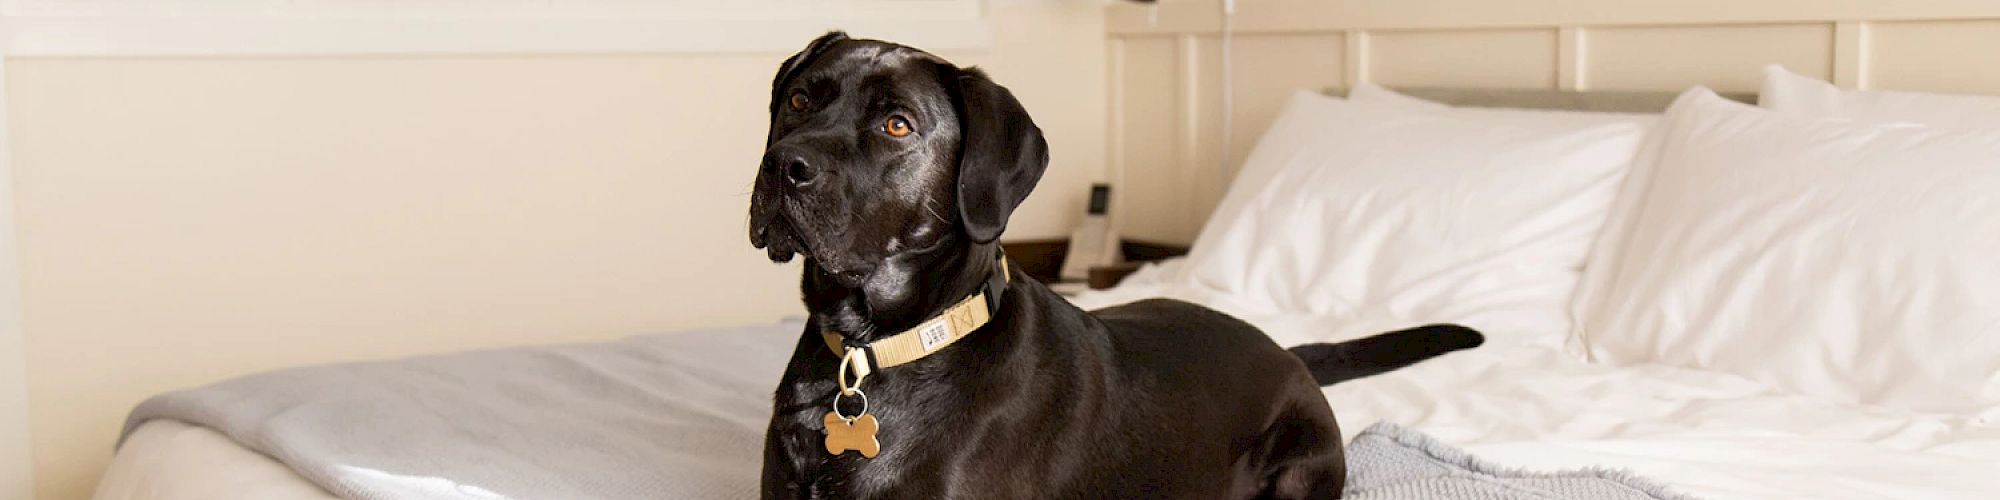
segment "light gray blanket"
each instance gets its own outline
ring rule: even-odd
[[[756,327],[637,337],[606,343],[491,350],[397,360],[298,368],[242,377],[203,387],[164,394],[141,403],[127,419],[126,434],[148,419],[174,419],[212,428],[293,468],[299,475],[340,497],[357,500],[453,499],[586,500],[756,498],[772,394],[804,327],[798,322]]]
[[[242,377],[204,387],[159,395],[137,406],[125,425],[128,434],[148,419],[175,419],[216,429],[247,447],[277,459],[335,495],[354,500],[429,499],[590,500],[756,498],[771,394],[803,329],[797,322],[758,327],[638,337],[608,343],[492,350],[387,361],[298,368]],[[1488,465],[1418,434],[1381,423],[1363,432],[1350,446],[1349,499],[1682,499],[1644,481],[1616,472],[1588,471],[1542,475],[1520,473]]]
[[[1486,462],[1420,433],[1383,422],[1370,426],[1350,442],[1346,450],[1349,468],[1345,498],[1352,500],[1544,500],[1571,499],[1610,500],[1694,500],[1689,496],[1669,491],[1665,486],[1620,470],[1596,468],[1548,473],[1528,472]]]

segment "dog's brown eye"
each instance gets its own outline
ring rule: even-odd
[[[808,98],[803,91],[794,91],[789,98],[789,104],[792,109],[796,111],[805,111],[809,103]]]
[[[904,137],[910,134],[912,130],[910,123],[904,117],[897,115],[888,118],[883,127],[884,132],[893,137]]]

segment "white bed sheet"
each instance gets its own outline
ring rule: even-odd
[[[1878,407],[1850,405],[1787,394],[1738,376],[1660,366],[1614,367],[1584,363],[1560,351],[1561,331],[1539,337],[1495,342],[1392,373],[1346,383],[1325,390],[1348,438],[1376,420],[1386,420],[1422,431],[1498,463],[1533,469],[1556,469],[1594,466],[1624,468],[1666,483],[1680,491],[1714,499],[1987,499],[2000,497],[2000,427],[1995,416],[1919,414]],[[102,500],[325,500],[334,498],[271,459],[244,448],[211,430],[158,420],[144,425],[118,453],[95,498]],[[1170,296],[1205,302],[1252,320],[1284,344],[1355,337],[1405,325],[1388,318],[1336,321],[1308,316],[1247,313],[1242,305],[1179,286],[1141,284],[1079,298],[1081,305],[1101,306],[1149,296]]]

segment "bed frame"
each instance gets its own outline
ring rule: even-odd
[[[1121,235],[1161,242],[1191,242],[1254,142],[1290,93],[1298,89],[1339,89],[1366,81],[1456,105],[1607,111],[1659,111],[1680,89],[1704,84],[1738,100],[1753,101],[1763,65],[1776,64],[1847,87],[2000,94],[2000,65],[1993,64],[1992,47],[2000,46],[2000,3],[1989,0],[1825,0],[1803,1],[1670,0],[1270,0],[1240,1],[1230,24],[1231,42],[1224,48],[1221,0],[1171,0],[1152,6],[1120,2],[1108,7],[1108,179],[1116,185],[1114,203]],[[1234,102],[1227,128],[1223,115],[1225,85]],[[1224,51],[1231,53],[1228,83],[1222,77]]]

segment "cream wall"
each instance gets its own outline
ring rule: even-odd
[[[10,59],[6,76],[16,200],[33,457],[39,499],[85,499],[107,459],[125,411],[149,394],[277,367],[497,346],[581,341],[713,325],[772,321],[798,312],[795,266],[773,266],[747,245],[744,233],[747,190],[761,149],[769,79],[784,54],[642,55]],[[1101,4],[1083,1],[988,2],[996,40],[989,51],[944,54],[956,61],[983,65],[1022,99],[1048,134],[1055,160],[1038,193],[1017,215],[1010,238],[1060,236],[1076,221],[1088,183],[1103,178],[1105,134],[1104,28]]]

